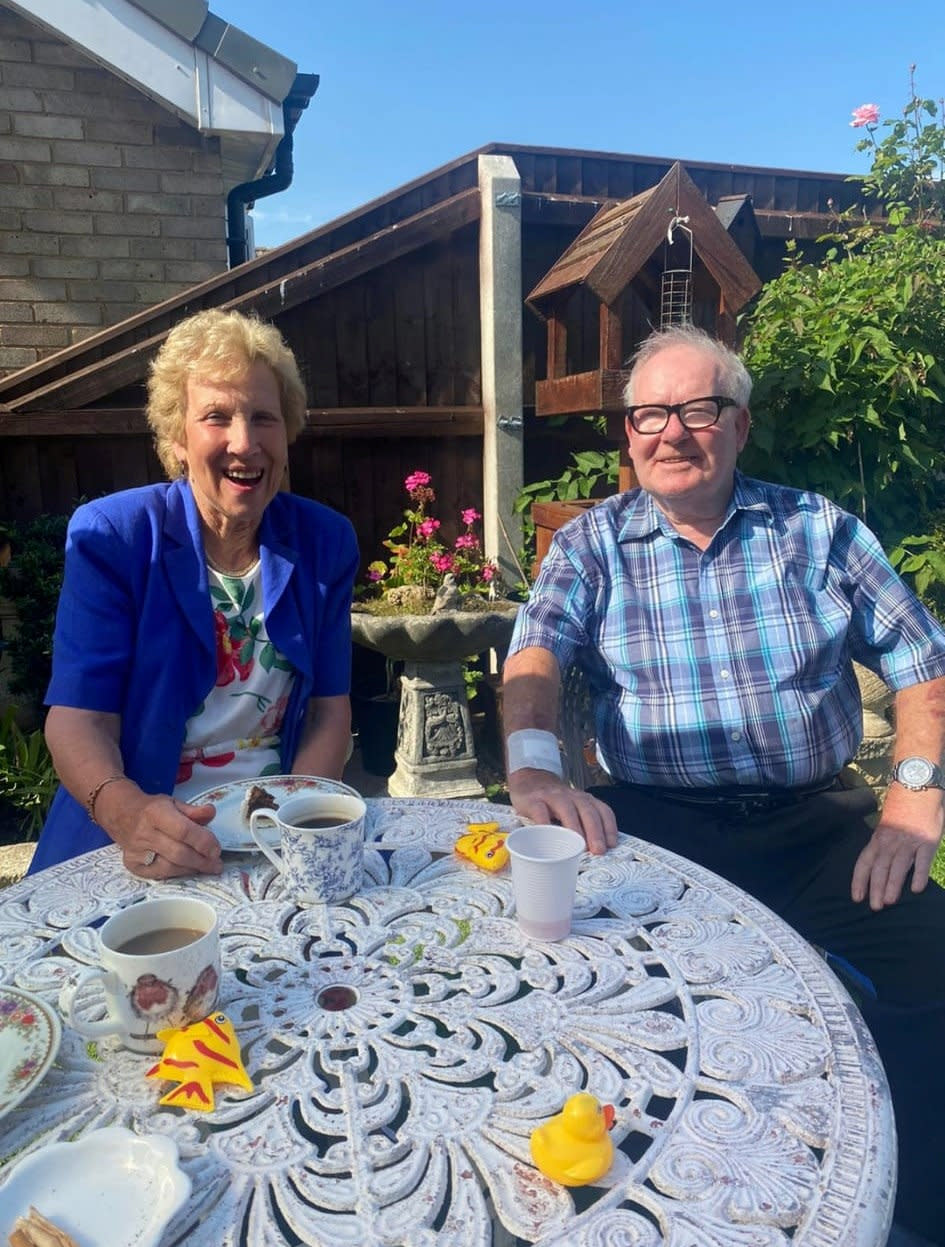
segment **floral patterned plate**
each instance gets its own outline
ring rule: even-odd
[[[0,1227],[7,1232],[19,1216],[27,1216],[31,1205],[80,1243],[102,1247],[157,1247],[172,1216],[184,1205],[191,1193],[191,1179],[179,1168],[176,1142],[160,1135],[137,1135],[125,1127],[110,1127],[91,1132],[75,1142],[57,1143],[38,1149],[15,1165],[0,1190]]]
[[[242,807],[245,796],[254,785],[261,787],[279,804],[290,796],[313,791],[339,793],[360,796],[353,788],[339,781],[321,777],[297,775],[281,775],[234,781],[206,791],[191,799],[190,803],[196,805],[209,803],[216,806],[216,816],[209,826],[224,851],[259,851],[251,836],[248,820],[243,817]],[[278,830],[271,828],[271,843],[277,846],[279,839]]]
[[[18,1104],[46,1075],[58,1051],[61,1038],[61,1028],[58,1015],[40,999],[15,987],[3,985],[0,989],[0,1119]]]

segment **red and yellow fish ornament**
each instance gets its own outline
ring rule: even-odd
[[[156,1037],[166,1044],[160,1061],[147,1071],[146,1077],[173,1081],[179,1084],[161,1097],[160,1103],[188,1108],[198,1111],[212,1111],[214,1107],[213,1085],[230,1084],[250,1091],[254,1089],[242,1063],[239,1043],[233,1026],[225,1014],[218,1012],[184,1028],[171,1028],[159,1031]]]
[[[493,872],[500,870],[508,863],[509,855],[505,842],[507,833],[500,832],[498,822],[474,823],[467,823],[467,832],[458,839],[454,847],[456,852],[469,860],[479,868]]]

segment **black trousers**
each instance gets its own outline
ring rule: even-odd
[[[930,1240],[945,1247],[945,1182],[941,1179],[945,1153],[945,892],[931,881],[922,893],[905,892],[897,905],[873,913],[866,902],[856,905],[849,896],[854,863],[871,834],[876,804],[869,788],[835,789],[801,799],[797,803],[740,818],[713,806],[695,806],[651,795],[639,787],[617,786],[590,790],[614,809],[621,830],[681,854],[731,881],[769,906],[807,939],[847,961],[874,984],[876,999],[864,993],[858,1003],[881,1054],[891,1088],[899,1142],[896,1220]]]

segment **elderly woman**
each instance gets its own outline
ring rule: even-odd
[[[214,807],[190,803],[199,792],[233,780],[290,771],[340,777],[350,741],[350,605],[358,555],[352,525],[336,511],[281,491],[290,444],[304,423],[305,394],[294,357],[275,328],[237,313],[212,310],[200,313],[174,327],[151,367],[148,415],[160,459],[172,482],[125,491],[77,508],[69,527],[64,577],[55,630],[46,737],[61,783],[32,861],[33,871],[115,841],[129,871],[148,879],[221,871],[219,844],[209,829]]]

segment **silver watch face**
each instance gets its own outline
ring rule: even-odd
[[[919,789],[930,786],[936,778],[936,767],[927,759],[920,757],[910,757],[900,762],[896,767],[895,776],[898,781],[908,788]]]

